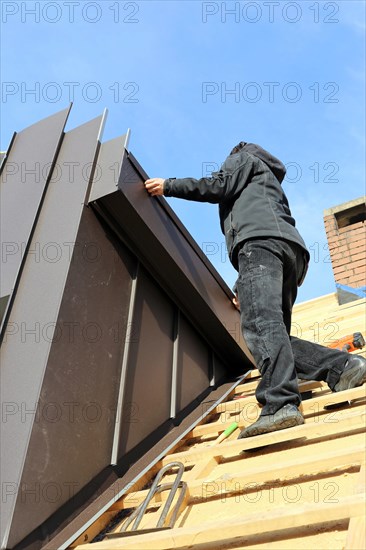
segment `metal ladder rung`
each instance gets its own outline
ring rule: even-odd
[[[125,521],[118,532],[106,534],[106,538],[113,538],[146,533],[154,531],[169,529],[173,528],[183,501],[187,490],[187,482],[181,481],[184,471],[184,465],[180,462],[171,462],[161,469],[158,473],[150,489],[148,494],[144,500],[132,513]],[[153,497],[158,494],[170,489],[170,491],[156,526],[155,528],[137,530],[149,504]],[[179,467],[174,482],[158,485],[164,474],[173,467]],[[168,525],[164,526],[165,522],[178,488],[181,489],[180,493],[171,515]],[[134,522],[130,531],[126,531],[133,521]]]

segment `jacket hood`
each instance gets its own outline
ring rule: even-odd
[[[282,162],[260,146],[256,144],[250,143],[246,143],[242,150],[258,158],[264,162],[269,168],[275,176],[281,184],[286,174],[286,168]]]

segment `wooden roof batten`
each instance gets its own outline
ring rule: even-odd
[[[158,466],[163,467],[174,461],[182,462],[185,467],[184,479],[187,484],[187,492],[174,528],[154,532],[154,525],[167,496],[164,492],[152,500],[140,526],[141,529],[153,529],[147,533],[102,540],[91,545],[96,549],[127,549],[242,548],[295,548],[333,548],[358,549],[365,548],[364,532],[365,490],[365,386],[332,395],[325,383],[320,382],[312,383],[312,398],[303,402],[302,409],[306,421],[304,425],[244,440],[237,440],[238,430],[224,442],[215,446],[214,441],[234,419],[241,429],[248,419],[243,417],[243,410],[253,417],[256,405],[254,395],[257,378],[237,386],[227,403],[219,405],[208,420],[194,429],[171,454],[167,454]],[[137,507],[146,497],[148,489],[137,491],[133,489],[110,508],[103,518],[107,523],[120,512]],[[329,410],[323,408],[330,404],[341,403],[350,399],[351,405]],[[71,546],[82,549],[81,538]],[[116,533],[121,527],[122,521],[113,527],[112,532]],[[173,480],[173,474],[164,478],[165,483]],[[245,391],[245,398],[233,399]],[[309,388],[310,383],[303,383],[301,389]]]
[[[359,550],[366,548],[365,529],[365,421],[366,403],[365,386],[333,394],[325,382],[300,381],[299,386],[304,398],[301,407],[305,420],[304,425],[259,436],[238,440],[239,429],[255,421],[260,411],[255,398],[255,391],[260,373],[255,369],[244,381],[233,389],[224,402],[220,403],[183,438],[155,467],[151,474],[150,482],[144,487],[133,487],[69,547],[83,549],[87,541],[96,550],[122,549],[131,550],[207,548],[304,549],[308,548]],[[157,530],[155,526],[168,495],[168,490],[152,498],[139,527],[140,533],[127,532],[123,537],[118,536],[125,517],[145,499],[157,471],[174,461],[183,463],[185,469],[182,480],[188,485],[174,528]],[[346,335],[348,327],[355,327],[364,332],[364,314],[366,300],[362,299],[339,307],[334,294],[317,300],[324,314],[316,316],[317,301],[311,301],[308,307],[301,303],[295,308],[294,321],[306,331],[312,323],[309,307],[315,313],[314,318],[325,323],[331,319],[337,319],[339,336]],[[238,422],[238,429],[221,443],[214,442],[232,422]],[[176,468],[172,468],[161,482],[169,483],[174,480]],[[112,518],[117,518],[113,526]]]

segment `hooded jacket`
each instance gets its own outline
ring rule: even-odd
[[[286,173],[286,169],[282,162],[256,144],[246,143],[240,151],[231,155],[227,158],[218,172],[213,172],[211,177],[198,179],[190,178],[179,179],[171,178],[164,180],[164,195],[174,197],[203,202],[218,203],[221,228],[225,238],[229,257],[234,267],[238,270],[238,249],[240,244],[250,239],[256,238],[275,237],[296,243],[303,248],[307,263],[310,257],[304,242],[295,226],[295,221],[291,214],[287,198],[281,186]]]

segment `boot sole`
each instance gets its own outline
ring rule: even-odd
[[[344,391],[350,389],[361,386],[366,382],[366,367],[362,366],[355,366],[342,374],[340,379],[338,383],[334,388],[336,392]]]
[[[292,417],[290,416],[281,420],[282,421],[275,422],[266,426],[250,427],[246,428],[239,437],[240,438],[252,437],[253,436],[260,435],[288,428],[294,427],[298,425],[304,424],[304,420],[302,416],[297,415]]]

